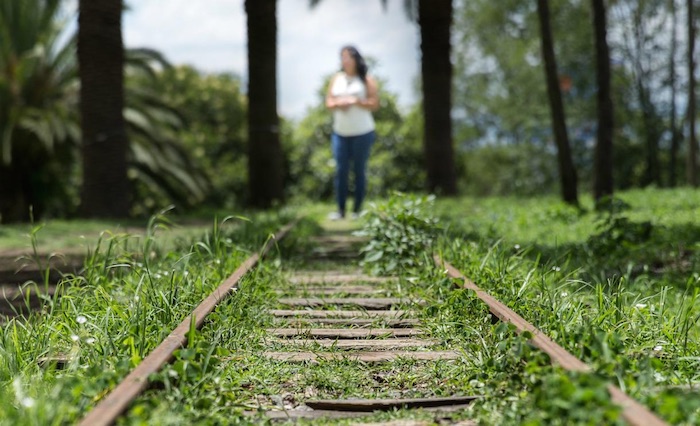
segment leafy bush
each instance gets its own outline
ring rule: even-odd
[[[653,227],[650,221],[646,221],[637,223],[632,221],[627,217],[616,215],[611,215],[600,222],[598,226],[599,232],[591,236],[588,241],[588,246],[594,251],[601,254],[614,252],[619,249],[625,250],[630,248],[630,246],[640,244],[649,241]]]
[[[623,200],[613,197],[606,197],[596,204],[596,208],[601,214],[596,225],[597,232],[593,233],[586,242],[586,247],[592,255],[607,256],[615,255],[615,261],[624,253],[650,242],[653,226],[650,221],[635,222],[621,213],[631,210],[631,206]]]
[[[437,221],[428,213],[431,209],[435,196],[420,196],[397,193],[384,203],[370,203],[370,210],[365,214],[366,222],[363,228],[357,235],[370,237],[370,241],[362,250],[364,257],[362,263],[372,274],[384,274],[395,273],[397,269],[405,269],[420,266],[425,258],[424,253],[430,253],[430,248],[433,244]]]
[[[247,173],[246,160],[247,156],[245,119],[247,108],[240,77],[229,73],[203,73],[189,66],[179,66],[162,70],[154,84],[156,89],[171,106],[182,115],[184,126],[178,133],[178,137],[193,162],[202,169],[211,185],[204,202],[213,206],[230,208],[241,204],[246,197],[247,189]]]
[[[4,184],[0,196],[0,219],[3,223],[28,221],[30,206],[34,218],[71,216],[77,212],[81,182],[81,129],[77,105],[80,84],[76,54],[76,38],[70,35],[63,14],[65,10],[60,1],[27,0],[21,5],[4,1],[0,7],[0,28],[8,29],[8,42],[0,46],[0,70],[19,70],[23,72],[0,73],[0,179]],[[241,174],[243,156],[233,152],[230,157],[225,154],[244,144],[237,137],[243,128],[244,104],[238,80],[232,76],[204,76],[188,68],[172,69],[164,56],[154,49],[126,49],[124,72],[124,116],[129,143],[128,160],[128,176],[133,186],[132,215],[145,217],[172,203],[179,207],[192,207],[224,191],[219,189],[220,181],[230,181],[230,174]],[[215,141],[219,151],[204,155]],[[216,168],[216,173],[205,174],[203,167]],[[221,161],[210,166],[209,157]],[[212,180],[218,192],[211,191]]]

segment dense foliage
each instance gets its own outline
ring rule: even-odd
[[[371,204],[369,209],[364,216],[364,224],[362,230],[355,233],[360,236],[367,237],[369,241],[362,251],[364,257],[361,263],[374,275],[389,275],[401,272],[405,273],[416,268],[424,268],[432,262],[429,254],[432,250],[436,232],[436,219],[432,217],[429,211],[433,206],[434,197],[424,197],[398,193],[393,195],[385,202]]]
[[[61,43],[60,1],[31,0],[24,2],[2,2],[0,8],[0,79],[0,221],[27,219],[30,205],[37,216],[45,212],[61,215],[68,214],[76,203],[78,180],[76,176],[77,147],[80,133],[77,113],[78,91],[73,38]]]
[[[457,1],[454,12],[454,105],[455,151],[460,190],[471,195],[532,195],[558,192],[557,166],[545,89],[535,5],[519,2]],[[131,179],[136,188],[133,215],[147,215],[172,203],[180,207],[231,207],[247,200],[247,133],[245,128],[247,104],[241,79],[231,73],[207,74],[187,66],[171,67],[161,55],[150,49],[130,50],[126,74],[126,109],[131,145]],[[62,32],[68,18],[58,0],[33,0],[26,2],[4,2],[0,14],[4,34],[0,62],[0,125],[2,132],[2,191],[3,221],[26,217],[31,204],[36,215],[69,216],[76,210],[81,177],[78,146],[80,138],[76,105],[78,85],[74,42]],[[609,39],[612,54],[615,113],[615,185],[621,189],[647,185],[664,186],[682,183],[687,145],[684,135],[685,98],[680,95],[688,84],[683,61],[685,12],[680,2],[644,1],[617,1],[610,5]],[[583,193],[591,186],[592,153],[595,142],[595,92],[590,4],[573,0],[551,0],[551,23],[574,159]],[[375,113],[378,137],[369,164],[369,196],[382,196],[395,191],[419,191],[426,188],[421,103],[401,109],[394,94],[380,89],[381,108]],[[331,115],[322,105],[328,78],[320,83],[317,101],[300,121],[281,120],[287,195],[292,199],[330,200],[334,167],[329,147]],[[381,84],[393,76],[379,76]]]
[[[177,135],[192,161],[206,176],[211,185],[200,201],[216,206],[230,207],[243,201],[246,189],[246,144],[245,127],[246,101],[243,95],[240,78],[232,74],[204,74],[189,66],[179,66],[164,69],[153,82],[155,89],[171,108],[178,111],[183,123]]]
[[[24,2],[4,2],[0,8],[0,27],[4,32],[0,60],[0,126],[2,153],[0,168],[0,222],[27,220],[32,209],[35,219],[44,216],[71,216],[78,207],[81,176],[80,163],[80,132],[77,102],[79,84],[74,38],[65,39],[65,23],[60,1],[31,0]],[[208,181],[178,139],[184,124],[180,115],[154,87],[158,69],[170,67],[159,53],[149,49],[129,49],[126,53],[124,114],[130,139],[129,176],[138,193],[133,205],[135,215],[154,212],[172,203],[187,207],[201,201],[208,190]]]
[[[507,1],[496,4],[488,1],[464,1],[456,11],[455,108],[459,113],[456,143],[467,161],[462,187],[472,194],[516,194],[527,195],[543,191],[556,192],[556,168],[540,50],[535,3]],[[678,24],[685,18],[680,2],[640,1],[619,1],[610,4],[609,37],[613,70],[613,92],[617,127],[614,137],[614,181],[618,188],[652,185],[675,185],[684,171],[684,161],[680,160],[687,151],[687,140],[671,145],[673,134],[683,139],[683,130],[680,119],[686,106],[678,96],[673,117],[670,93],[682,91],[688,83],[680,57],[684,47],[678,34],[684,31]],[[590,3],[568,0],[552,0],[552,28],[568,127],[576,166],[583,186],[590,189],[595,128],[595,100],[596,88]],[[493,179],[482,178],[485,168]]]

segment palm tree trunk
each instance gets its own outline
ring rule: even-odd
[[[260,208],[269,208],[277,201],[284,201],[284,173],[283,166],[284,160],[279,137],[279,119],[277,113],[276,60],[277,55],[276,0],[245,0],[245,7],[247,18],[248,46],[248,97],[249,101],[248,112],[248,162],[250,201],[252,206]]]
[[[689,95],[688,103],[689,147],[687,161],[687,179],[689,184],[694,187],[698,187],[697,164],[697,151],[696,128],[695,124],[696,118],[696,91],[695,66],[694,55],[695,37],[694,0],[687,0],[688,49],[687,56],[689,82],[688,87]]]
[[[450,58],[451,45],[450,30],[452,19],[452,0],[418,0],[418,18],[421,34],[424,132],[424,148],[428,182],[427,190],[445,195],[457,195],[457,189],[452,138],[451,105],[452,66]]]
[[[552,121],[552,127],[557,148],[557,154],[561,188],[563,200],[567,203],[578,206],[577,183],[577,176],[571,153],[560,86],[559,86],[557,66],[553,44],[552,34],[550,26],[550,14],[548,0],[538,0],[537,5],[540,24],[542,53],[544,61],[544,67]]]
[[[124,53],[121,28],[122,0],[80,0],[79,5],[78,57],[81,83],[80,94],[80,105],[83,146],[83,184],[81,196],[81,214],[87,217],[125,217],[129,214],[130,200],[130,190],[127,175],[127,159],[128,143],[123,115],[124,96],[123,91],[123,75]]]
[[[592,0],[593,18],[596,57],[597,79],[598,88],[597,97],[598,120],[597,133],[597,140],[594,155],[594,198],[596,202],[613,193],[613,161],[612,157],[613,145],[613,130],[614,126],[613,113],[613,106],[611,96],[611,84],[610,57],[607,36],[606,10],[604,0]]]
[[[0,164],[0,204],[0,223],[4,224],[16,222],[26,222],[30,220],[30,212],[31,204],[27,193],[30,189],[26,177],[27,171],[11,165]]]

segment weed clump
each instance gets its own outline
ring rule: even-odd
[[[370,238],[369,242],[361,251],[363,255],[362,266],[371,273],[375,275],[384,275],[412,269],[423,266],[431,262],[430,251],[434,241],[437,228],[437,221],[431,213],[435,196],[421,196],[396,193],[385,202],[381,203],[371,203],[370,208],[365,215],[366,219],[364,227],[355,234]]]

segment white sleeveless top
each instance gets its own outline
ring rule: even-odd
[[[365,134],[375,129],[375,125],[372,113],[368,110],[357,105],[353,105],[346,109],[335,109],[333,112],[333,131],[340,136],[357,136]],[[367,90],[365,85],[358,76],[349,76],[342,71],[335,77],[331,91],[331,96],[354,96],[364,100],[367,98]]]

